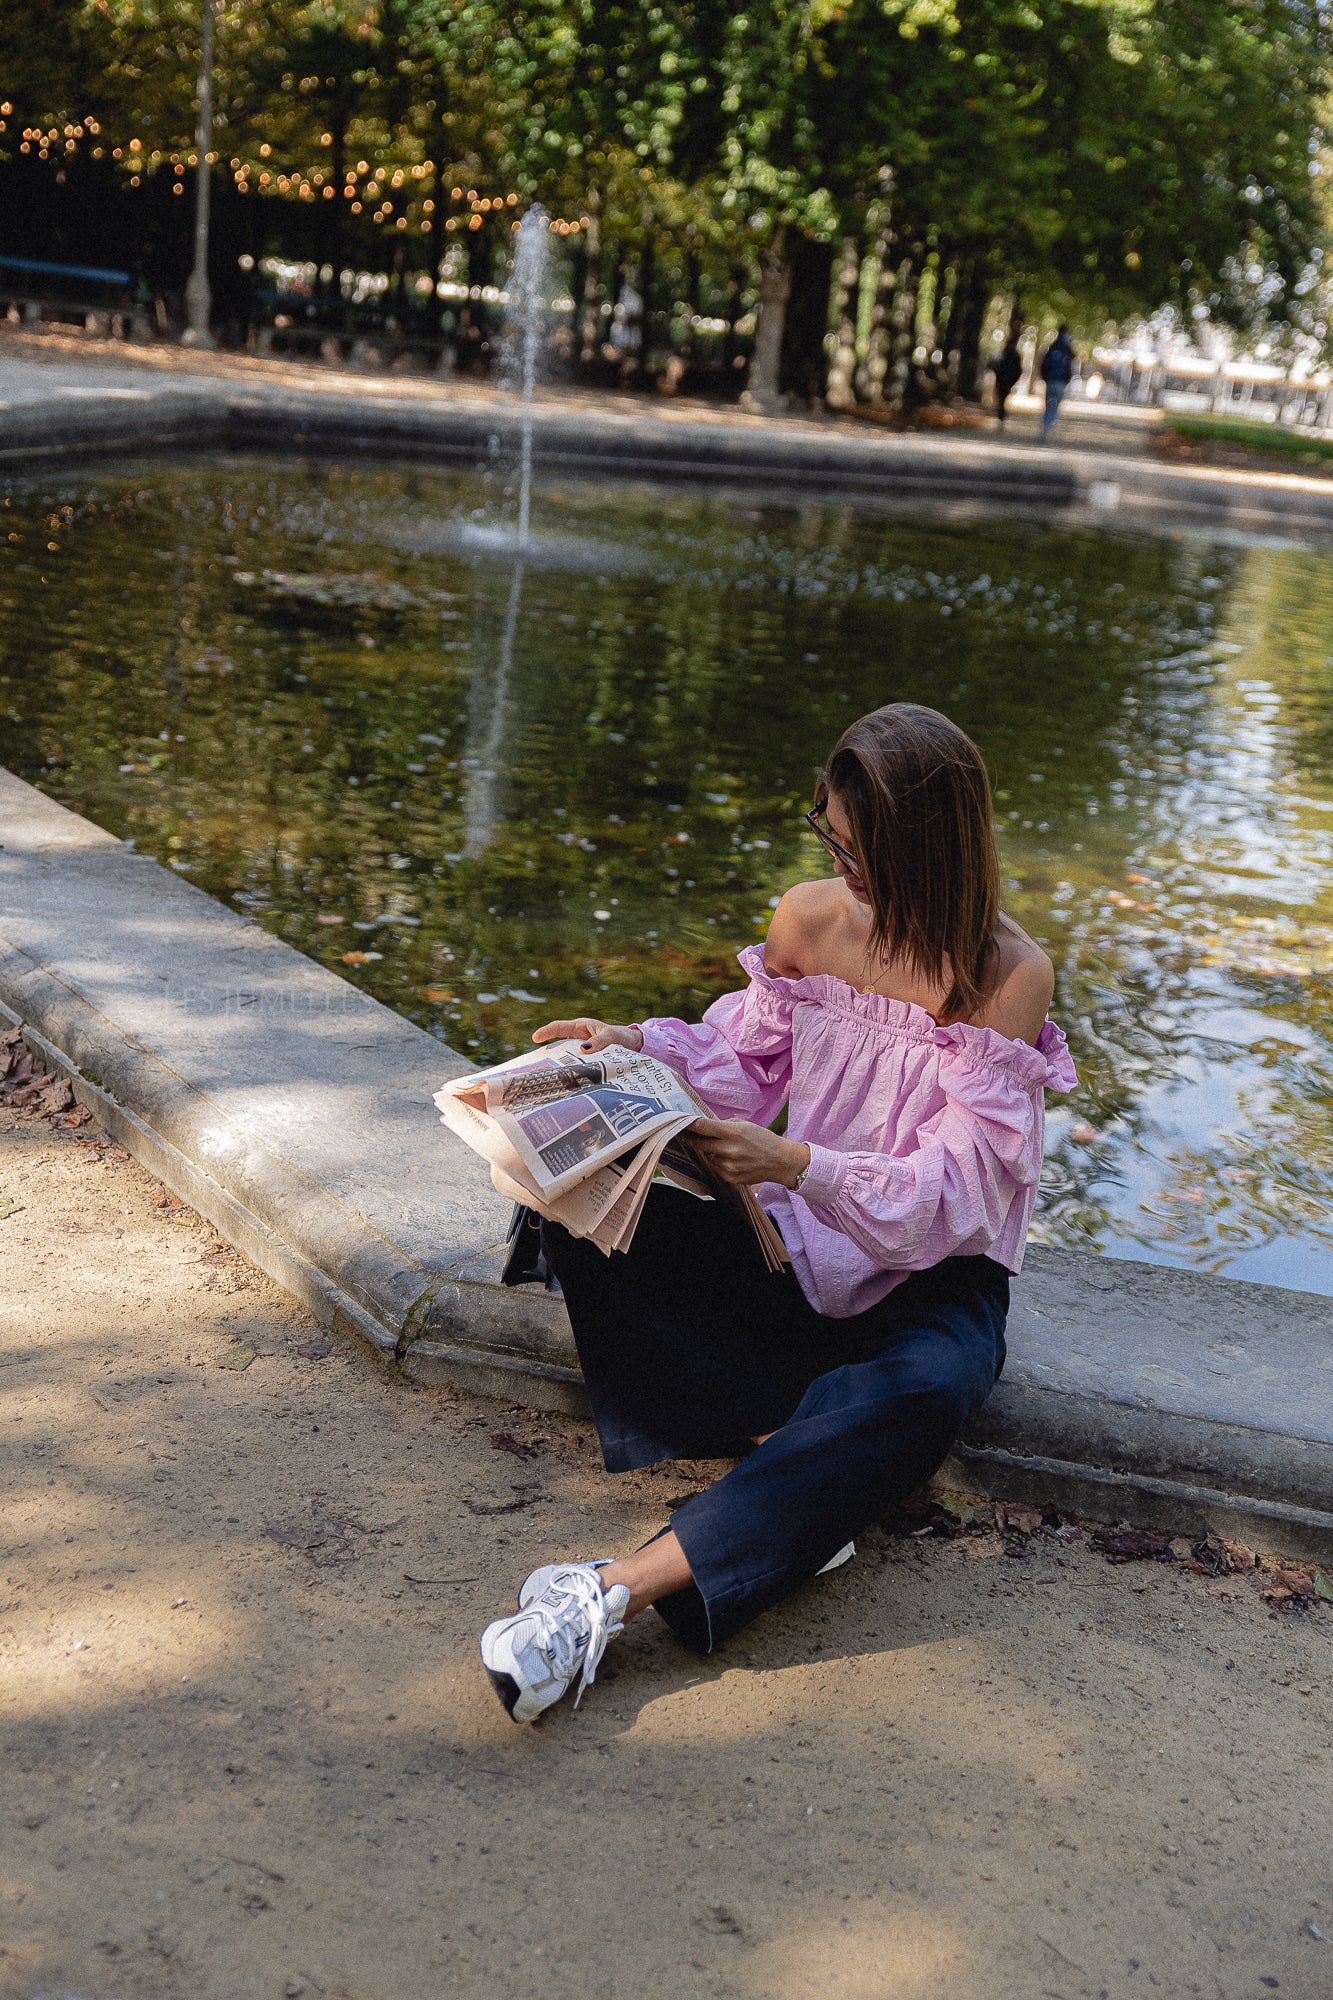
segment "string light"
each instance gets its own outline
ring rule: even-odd
[[[436,208],[445,201],[445,190],[437,184],[434,196],[423,199],[425,187],[441,170],[433,159],[397,165],[360,160],[344,168],[341,194],[352,216],[367,214],[376,225],[430,234],[436,226]],[[238,155],[225,162],[237,194],[277,195],[307,201],[337,199],[339,186],[321,167],[261,170]],[[88,149],[96,160],[107,156],[126,167],[128,184],[135,189],[162,164],[171,165],[170,191],[178,197],[186,193],[185,169],[199,169],[199,154],[165,153],[136,136],[110,147],[98,145]],[[81,143],[103,132],[98,120],[88,116],[56,127],[24,126],[18,151],[51,161],[78,151]],[[474,233],[503,210],[516,208],[524,198],[516,191],[483,195],[477,188],[450,187],[447,200],[468,205],[468,215],[437,218],[445,231],[454,234],[461,226]],[[553,219],[551,233],[568,237],[587,225],[587,217],[578,222]],[[273,144],[265,140],[257,148],[260,160],[272,160]],[[0,104],[0,132],[14,107],[7,100]],[[223,158],[217,151],[206,154],[206,164],[214,168]],[[318,142],[321,148],[333,145],[332,133],[321,133]]]

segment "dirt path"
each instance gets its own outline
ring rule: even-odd
[[[5,1482],[0,1640],[0,1993],[21,2000],[439,1999],[439,1995],[788,2000],[991,2000],[1326,1998],[1333,1991],[1332,1768],[1333,1608],[1272,1614],[1252,1578],[1214,1583],[1156,1562],[1113,1567],[1083,1542],[1031,1537],[867,1538],[856,1561],[704,1663],[680,1651],[650,1614],[615,1646],[586,1702],[522,1731],[506,1720],[479,1671],[474,1638],[536,1558],[627,1549],[703,1471],[679,1466],[614,1482],[599,1471],[588,1428],[390,1381],[361,1347],[323,1336],[123,1155],[0,1111],[0,1416]]]
[[[186,388],[204,379],[315,394],[345,394],[351,389],[367,403],[382,398],[505,409],[507,401],[494,383],[471,377],[441,378],[408,362],[387,371],[369,372],[308,357],[257,357],[233,350],[190,350],[168,342],[137,346],[51,325],[39,334],[0,325],[0,400],[48,393],[44,381],[57,374],[64,385],[134,384],[156,377],[171,387]],[[809,414],[765,415],[725,402],[687,395],[671,396],[548,383],[537,392],[544,407],[585,415],[735,429],[810,423]],[[1141,457],[1161,428],[1159,409],[1135,405],[1070,402],[1063,408],[1056,437],[1061,448]],[[1047,449],[1040,431],[1041,396],[1013,398],[1004,432],[993,420],[928,435],[955,435],[966,441]],[[813,421],[854,430],[866,419],[829,412]]]

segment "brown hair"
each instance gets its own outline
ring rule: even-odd
[[[989,779],[980,753],[971,739],[942,713],[921,705],[893,702],[853,722],[838,740],[816,791],[821,806],[833,792],[845,811],[872,914],[870,949],[886,959],[904,960],[926,978],[942,978],[946,956],[953,974],[942,1012],[946,1018],[966,1018],[978,1008],[999,909],[999,875]]]

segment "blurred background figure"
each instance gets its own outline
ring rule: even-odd
[[[1007,400],[1017,384],[1023,372],[1023,364],[1016,336],[1011,332],[1002,351],[990,364],[994,382],[997,419],[1002,425],[1005,421]]]
[[[1045,405],[1042,421],[1042,438],[1048,439],[1056,421],[1062,401],[1071,380],[1074,368],[1075,354],[1067,326],[1061,325],[1055,338],[1045,351],[1040,364],[1040,373],[1045,386]]]

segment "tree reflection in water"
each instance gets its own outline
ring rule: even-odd
[[[1037,1237],[1333,1292],[1333,1065],[1328,1006],[1333,959],[1333,554],[1190,535],[1152,539],[1015,519],[934,520],[799,496],[780,506],[744,493],[539,480],[533,529],[569,559],[515,567],[456,531],[481,491],[471,473],[258,461],[205,465],[175,461],[10,489],[6,517],[0,758],[14,770],[237,906],[480,1060],[513,1052],[542,1017],[587,1004],[614,1018],[700,1009],[735,980],[734,950],[762,935],[775,897],[824,861],[799,820],[823,754],[849,717],[891,698],[943,707],[983,744],[994,776],[1009,908],[1051,949],[1084,1091],[1055,1114]]]

